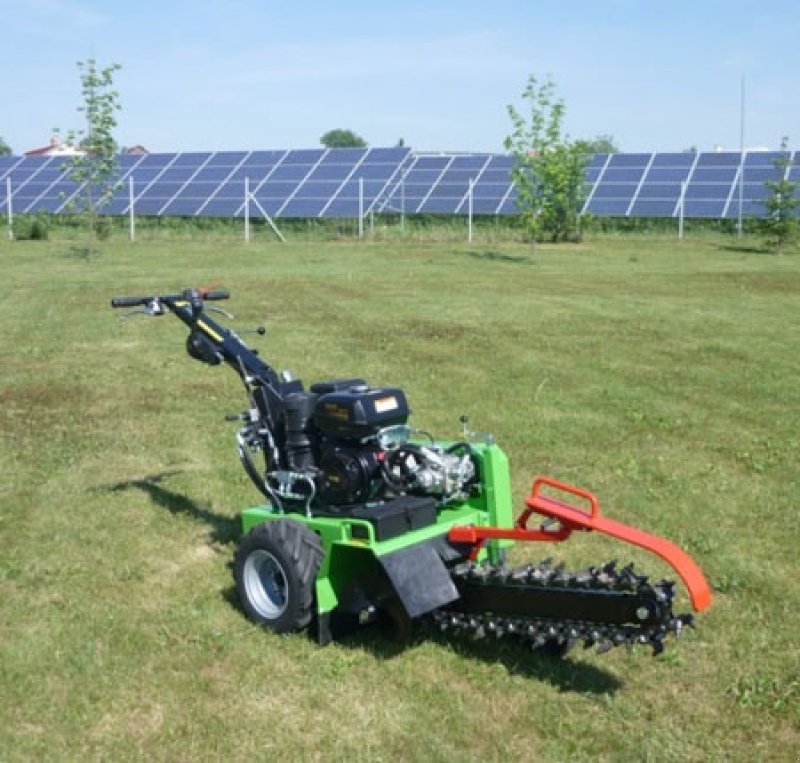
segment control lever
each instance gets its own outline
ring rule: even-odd
[[[243,334],[254,333],[262,336],[266,334],[266,328],[263,326],[259,326],[253,329],[238,330],[238,334]]]
[[[219,313],[223,315],[230,320],[234,320],[235,316],[231,313],[219,307],[205,304],[204,309],[209,312],[215,312]]]

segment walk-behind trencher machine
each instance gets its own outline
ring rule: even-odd
[[[576,642],[605,651],[617,645],[648,644],[656,654],[663,650],[665,637],[692,623],[692,614],[672,614],[673,581],[653,582],[629,566],[619,567],[613,562],[571,573],[548,560],[511,569],[506,562],[507,548],[515,542],[562,542],[578,531],[601,533],[650,551],[669,563],[686,586],[694,610],[701,611],[711,605],[710,589],[694,560],[672,543],[606,517],[592,493],[546,477],[536,478],[522,512],[514,518],[507,457],[490,436],[471,433],[463,416],[460,437],[443,442],[409,426],[409,407],[402,388],[375,387],[358,378],[334,379],[305,386],[287,372],[278,373],[233,331],[210,317],[213,312],[232,317],[210,302],[229,298],[227,292],[190,288],[180,294],[112,299],[112,306],[155,317],[171,312],[188,327],[186,349],[191,357],[212,366],[226,364],[240,376],[248,396],[247,410],[230,418],[240,423],[236,436],[242,465],[263,496],[263,503],[242,513],[242,534],[235,557],[235,584],[247,617],[278,633],[312,630],[321,645],[382,618],[403,631],[418,623],[475,636],[512,637],[563,653]]]

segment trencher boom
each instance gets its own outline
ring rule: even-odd
[[[462,416],[463,434],[458,440],[442,441],[408,426],[409,408],[402,388],[372,386],[358,378],[326,380],[306,386],[287,372],[278,373],[230,328],[211,319],[209,312],[228,313],[207,303],[228,298],[228,292],[189,288],[181,294],[114,298],[111,306],[158,317],[170,311],[188,327],[186,349],[191,357],[210,365],[226,364],[240,376],[248,396],[247,410],[229,418],[241,422],[236,436],[242,464],[265,501],[242,512],[242,533],[234,560],[236,585],[244,612],[251,620],[279,633],[311,630],[321,645],[375,620],[386,619],[403,631],[418,622],[475,636],[513,637],[563,654],[576,642],[605,651],[617,645],[649,644],[655,653],[663,651],[665,637],[692,623],[692,614],[673,615],[674,582],[656,582],[614,562],[573,572],[547,561],[511,569],[506,563],[507,548],[514,543],[564,542],[575,532],[598,532],[652,552],[671,566],[686,587],[694,611],[708,608],[712,595],[701,571],[689,556],[671,542],[606,517],[591,492],[545,477],[536,478],[521,514],[514,518],[507,457],[490,436],[470,433]]]

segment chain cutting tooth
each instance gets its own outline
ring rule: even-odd
[[[597,652],[599,654],[604,654],[613,649],[614,645],[612,641],[608,639],[603,639],[600,643]]]
[[[519,582],[523,582],[529,578],[530,574],[533,569],[533,565],[529,564],[512,572],[511,577],[514,581]]]

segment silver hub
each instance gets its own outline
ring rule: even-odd
[[[284,569],[275,556],[263,549],[258,549],[249,554],[245,563],[243,573],[243,581],[247,598],[259,615],[265,619],[272,620],[279,618],[286,610],[289,602],[289,595],[287,579]]]

